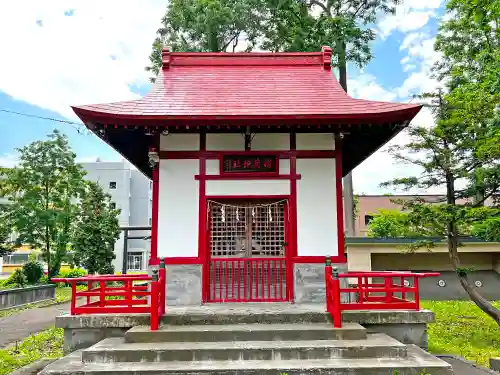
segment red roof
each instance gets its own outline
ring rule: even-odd
[[[215,118],[219,119],[266,118],[272,117],[281,119],[316,118],[328,119],[334,122],[355,122],[360,119],[364,122],[410,121],[420,109],[420,105],[353,99],[345,93],[332,73],[330,65],[331,51],[328,47],[321,52],[295,53],[171,53],[163,51],[163,68],[152,89],[145,97],[137,100],[72,107],[82,120],[89,117],[104,119],[136,119],[145,120],[206,119]]]

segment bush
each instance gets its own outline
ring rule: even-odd
[[[42,284],[49,284],[49,282],[48,275],[45,275],[45,274],[40,278],[39,283]]]
[[[22,287],[26,285],[27,281],[26,277],[21,269],[16,269],[14,273],[12,273],[10,277],[4,282],[4,286],[11,287]]]
[[[60,271],[57,277],[64,278],[73,278],[85,276],[89,273],[84,269],[82,268],[74,268],[72,269],[64,270]]]
[[[72,268],[74,269],[63,270],[62,269],[56,277],[61,278],[74,278],[86,276],[88,273],[85,269],[81,268]],[[67,283],[60,283],[59,286],[68,286],[71,284]]]
[[[28,283],[30,284],[34,284],[38,283],[43,275],[43,265],[39,262],[32,260],[29,261],[23,265],[23,267],[22,271],[26,277]]]

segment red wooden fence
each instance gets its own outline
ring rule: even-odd
[[[336,269],[332,269],[328,259],[325,268],[326,298],[326,309],[332,316],[334,327],[342,327],[342,311],[351,310],[420,310],[419,287],[419,278],[439,276],[439,273],[388,272],[356,272],[338,273]],[[340,279],[347,278],[356,280],[358,284],[354,287],[341,287]],[[356,295],[356,301],[351,301],[351,298],[340,298],[344,294]],[[346,299],[349,302],[341,302]]]
[[[208,302],[279,302],[287,300],[287,286],[286,263],[285,258],[264,258],[215,258],[210,260],[208,271],[209,286],[208,297]]]
[[[72,278],[53,278],[52,282],[63,282],[71,284],[72,292],[70,315],[91,314],[150,313],[151,330],[157,330],[159,326],[159,320],[165,313],[166,274],[164,262],[162,258],[159,270],[154,270],[152,277],[146,274],[124,275],[101,275]],[[77,290],[77,284],[86,284],[86,290]]]

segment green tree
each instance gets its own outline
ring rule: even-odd
[[[12,228],[8,220],[8,209],[9,209],[8,205],[0,205],[0,257],[9,254],[13,249],[13,244],[11,241]]]
[[[453,109],[448,120],[449,124],[453,124],[463,131],[470,133],[472,137],[481,137],[485,130],[489,131],[488,142],[484,142],[478,154],[498,155],[500,147],[500,113],[497,106],[500,101],[500,9],[498,2],[485,0],[451,0],[446,3],[449,19],[440,26],[435,48],[443,54],[442,60],[437,64],[436,69],[439,78],[446,82],[449,89],[446,100]],[[485,191],[481,186],[486,178],[483,168],[476,168],[474,176],[476,188],[475,201],[484,202]]]
[[[413,227],[409,221],[409,214],[398,210],[389,210],[381,209],[374,213],[373,216],[368,225],[368,236],[371,237],[385,238],[390,237],[417,237],[421,235],[420,231],[416,228]]]
[[[402,203],[402,210],[408,213],[407,228],[416,229],[426,235],[446,238],[451,263],[459,278],[461,285],[476,304],[500,325],[500,311],[484,298],[470,282],[466,270],[461,264],[458,249],[461,237],[469,234],[473,231],[478,231],[486,221],[491,225],[498,222],[499,208],[482,207],[483,201],[474,200],[479,188],[484,199],[494,197],[499,191],[500,175],[499,171],[500,161],[497,155],[481,153],[484,145],[489,142],[490,129],[485,125],[474,132],[464,131],[468,124],[449,122],[454,110],[440,93],[425,96],[435,101],[434,113],[438,124],[431,127],[415,127],[408,129],[411,139],[407,144],[391,147],[391,153],[398,161],[418,166],[422,172],[420,175],[398,178],[385,184],[387,186],[401,186],[407,189],[418,188],[425,190],[434,187],[446,187],[445,202],[432,204],[419,199],[408,200]],[[482,183],[478,186],[476,178],[478,169],[482,175]],[[412,246],[432,246],[432,241],[426,241]]]
[[[76,265],[85,267],[90,274],[109,274],[114,272],[112,262],[115,258],[114,249],[114,244],[118,240],[120,233],[120,229],[118,221],[119,210],[113,208],[110,195],[105,193],[98,183],[90,182],[86,182],[85,187],[85,192],[81,203],[80,214],[75,231],[73,239],[73,259]]]
[[[260,9],[264,0],[171,0],[168,5],[166,13],[162,19],[163,26],[157,31],[157,36],[153,43],[153,50],[150,56],[151,65],[145,68],[153,73],[152,82],[161,70],[161,52],[164,45],[168,45],[172,51],[191,52],[223,52],[229,49],[235,50],[239,43],[244,40],[248,51],[252,50],[257,41],[263,22]]]
[[[54,130],[47,140],[34,142],[17,150],[19,154],[19,162],[17,166],[6,171],[6,178],[4,186],[5,195],[10,202],[10,221],[18,236],[16,245],[27,244],[33,249],[39,249],[43,260],[47,263],[49,277],[56,275],[66,254],[74,221],[77,215],[77,206],[74,200],[79,197],[83,183],[84,171],[75,162],[76,155],[71,151],[67,137]]]
[[[5,203],[0,203],[0,257],[9,254],[13,249],[13,244],[11,240],[11,237],[13,230],[10,220],[10,205]],[[5,193],[6,177],[6,173],[8,169],[4,168],[0,168],[0,197],[3,197]]]
[[[318,19],[323,41],[333,47],[333,64],[338,67],[340,84],[347,93],[347,64],[351,62],[360,67],[366,65],[372,58],[370,43],[375,39],[376,35],[373,28],[378,15],[387,14],[394,14],[396,7],[402,1],[396,0],[375,0],[371,1],[359,0],[305,0],[311,8],[316,6],[321,12]],[[349,173],[344,179],[344,198],[347,235],[354,235],[355,221],[354,211],[355,207],[353,188],[352,173]]]

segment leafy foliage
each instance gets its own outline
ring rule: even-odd
[[[373,218],[368,225],[368,236],[371,237],[385,238],[390,237],[415,237],[420,236],[418,228],[413,228],[410,222],[408,213],[403,212],[399,210],[388,210],[382,209],[373,214]]]
[[[275,52],[284,51],[317,51],[323,45],[332,45],[334,49],[333,63],[341,68],[341,84],[346,85],[345,74],[346,62],[352,62],[362,67],[371,60],[370,42],[375,39],[375,31],[371,28],[378,14],[393,13],[399,0],[377,0],[368,2],[360,0],[339,1],[301,0],[246,0],[240,1],[216,0],[174,0],[169,3],[167,11],[162,20],[163,27],[158,30],[150,57],[151,65],[145,69],[153,73],[152,81],[161,70],[161,49],[166,44],[173,51],[202,52],[221,52],[229,50],[235,51],[238,46],[244,46],[243,50],[250,51],[256,48]]]
[[[120,229],[118,221],[119,210],[112,208],[112,204],[110,195],[105,193],[97,183],[91,182],[86,182],[84,197],[81,203],[81,210],[79,219],[76,228],[73,239],[74,260],[75,264],[85,267],[90,274],[112,274],[114,270],[111,262],[115,259],[114,249],[114,245],[120,234]]]
[[[43,358],[59,358],[63,356],[63,352],[64,330],[62,329],[51,328],[51,329],[38,333],[27,338],[18,344],[4,349],[0,349],[0,375],[6,375],[19,368]]]
[[[163,26],[157,32],[157,37],[153,44],[153,51],[150,57],[151,65],[145,69],[153,72],[155,78],[161,70],[161,52],[163,45],[168,45],[172,51],[195,52],[222,52],[230,48],[234,51],[241,39],[246,39],[247,50],[251,50],[255,44],[262,24],[261,19],[260,7],[263,2],[262,0],[242,0],[238,1],[226,0],[171,0],[168,5],[166,13],[162,19]]]
[[[38,283],[43,275],[43,266],[40,262],[36,261],[30,260],[23,265],[22,271],[26,278],[28,283],[30,284],[34,284]]]
[[[5,204],[0,204],[0,258],[12,252],[14,248],[14,245],[11,240],[12,226],[10,220],[10,209],[9,205]],[[2,196],[2,184],[0,184],[0,196]],[[0,170],[0,183],[2,178],[2,170]]]
[[[22,270],[23,269],[16,269],[5,282],[3,286],[12,287],[23,287],[27,285],[28,281]]]
[[[67,138],[56,130],[44,141],[37,141],[17,150],[19,154],[19,163],[16,167],[6,171],[5,196],[9,199],[11,211],[10,220],[19,235],[17,239],[17,244],[27,244],[34,249],[40,249],[42,258],[48,265],[49,277],[57,274],[66,253],[77,211],[77,205],[74,201],[80,196],[83,183],[84,171],[75,162],[76,155],[70,149]]]
[[[412,176],[395,179],[384,185],[398,185],[408,189],[417,187],[423,189],[445,186],[446,190],[446,202],[434,204],[417,199],[400,202],[407,215],[399,224],[405,226],[405,231],[420,233],[424,235],[447,238],[451,262],[462,285],[473,301],[500,325],[500,312],[470,284],[467,273],[461,265],[458,250],[461,237],[475,230],[476,234],[496,232],[494,225],[498,223],[499,209],[494,207],[482,207],[485,200],[497,195],[500,184],[499,163],[498,155],[481,153],[484,144],[490,142],[491,124],[483,122],[473,130],[465,123],[450,122],[454,110],[440,92],[436,94],[429,94],[425,97],[438,101],[434,111],[438,125],[431,127],[414,127],[409,130],[410,140],[407,144],[391,147],[391,153],[398,161],[419,166],[422,173],[418,176]],[[484,226],[484,219],[488,220],[487,232]]]

